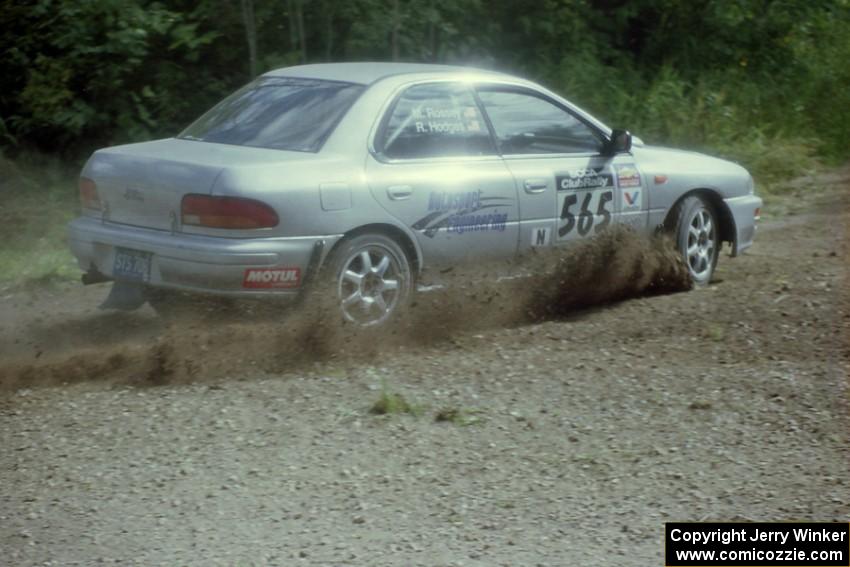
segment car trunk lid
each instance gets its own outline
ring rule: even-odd
[[[109,148],[96,152],[89,161],[81,175],[95,180],[102,207],[104,221],[162,230],[176,230],[179,226],[181,202],[184,196],[191,193],[211,194],[215,181],[224,169],[230,165],[248,165],[278,162],[287,158],[287,152],[178,139],[166,139]]]

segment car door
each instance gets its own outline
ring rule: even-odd
[[[520,207],[519,252],[533,247],[558,245],[593,236],[628,216],[631,224],[639,224],[641,214],[645,224],[646,204],[641,185],[641,177],[630,155],[603,156],[602,150],[606,140],[605,135],[563,105],[542,93],[528,88],[508,85],[478,85],[477,95],[495,132],[500,151],[516,182]]]
[[[366,176],[373,196],[390,214],[412,230],[421,248],[425,266],[445,266],[496,258],[512,259],[516,255],[518,228],[518,202],[513,176],[496,152],[494,141],[469,86],[459,82],[443,81],[416,84],[404,89],[389,107],[374,140],[374,150],[367,159]]]

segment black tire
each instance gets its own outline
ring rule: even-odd
[[[383,234],[368,233],[344,239],[332,252],[321,272],[317,288],[313,291],[314,295],[321,295],[319,299],[332,305],[334,316],[360,327],[371,327],[386,324],[408,305],[413,288],[413,276],[410,260],[402,247],[393,239]]]
[[[694,195],[687,197],[678,203],[671,216],[674,220],[672,233],[679,251],[687,267],[694,285],[699,286],[705,286],[710,282],[718,262],[721,243],[720,238],[720,227],[718,223],[718,217],[712,205],[702,197]]]

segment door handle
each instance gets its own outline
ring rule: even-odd
[[[387,194],[391,200],[403,200],[409,198],[412,194],[413,190],[412,186],[408,185],[400,185],[398,186],[391,186],[387,188]]]
[[[528,179],[524,181],[524,186],[526,193],[533,194],[537,194],[541,193],[545,191],[548,185],[546,180],[537,178],[535,179]]]

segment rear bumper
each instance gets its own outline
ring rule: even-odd
[[[230,296],[255,297],[265,295],[273,295],[279,297],[296,296],[304,284],[306,277],[320,265],[324,255],[342,235],[304,237],[224,238],[182,234],[103,222],[99,219],[80,217],[71,222],[68,227],[69,245],[81,268],[88,272],[93,270],[114,279],[115,251],[117,247],[151,253],[150,276],[146,283],[151,286]],[[249,271],[262,273],[277,268],[298,271],[298,278],[288,278],[284,285],[259,278],[249,282]]]
[[[762,199],[754,195],[746,195],[746,196],[724,199],[726,205],[733,218],[736,232],[731,255],[736,256],[747,249],[752,245],[757,229],[756,221],[758,220],[755,213],[757,209],[761,208],[763,204]]]

